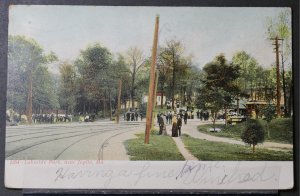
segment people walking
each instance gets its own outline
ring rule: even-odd
[[[126,114],[126,120],[129,121],[130,121],[130,117],[131,117],[129,110]]]
[[[162,115],[163,114],[159,115],[158,114],[158,118],[159,130],[159,135],[161,135],[163,131],[164,125],[164,121]]]
[[[178,137],[178,131],[177,122],[177,118],[175,114],[174,114],[172,118],[172,137]]]
[[[188,115],[187,110],[184,115],[184,124],[187,124]]]
[[[131,114],[131,121],[134,121],[135,120],[135,116],[133,112]]]
[[[143,119],[143,115],[144,114],[140,113],[140,118],[142,122]]]
[[[182,122],[182,117],[181,119],[180,115],[178,115],[177,123],[178,135],[181,136],[181,132]]]

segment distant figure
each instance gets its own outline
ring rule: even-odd
[[[126,115],[126,120],[129,121],[130,121],[130,112],[127,112]]]
[[[166,115],[166,123],[169,124],[169,116],[167,112]]]
[[[177,127],[179,136],[181,136],[181,132],[182,122],[182,117],[181,119],[180,115],[178,115],[177,123]]]
[[[196,113],[197,115],[197,119],[200,119],[200,113],[198,109]]]
[[[164,121],[162,115],[159,115],[158,117],[159,131],[159,135],[161,135],[163,131],[164,125],[165,127]]]
[[[135,116],[133,112],[131,114],[131,121],[134,121],[135,120]]]
[[[138,121],[138,112],[136,110],[135,115],[135,120]]]
[[[50,118],[51,120],[50,119],[52,125],[53,122],[54,124],[54,114],[51,114]]]
[[[144,114],[140,113],[140,118],[142,122],[143,119],[143,115]]]
[[[184,124],[187,124],[187,121],[188,117],[187,110],[184,115]]]
[[[178,132],[177,123],[177,119],[176,115],[173,115],[172,122],[172,137],[178,137]]]
[[[172,122],[172,115],[171,110],[168,115],[169,115],[169,124],[173,123]]]

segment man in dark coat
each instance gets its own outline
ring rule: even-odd
[[[126,115],[126,120],[129,121],[130,121],[130,112],[127,112]]]
[[[184,124],[187,124],[187,121],[188,117],[187,110],[184,115]]]
[[[177,123],[177,127],[179,136],[181,136],[181,132],[182,122],[182,117],[181,119],[180,115],[178,115]]]
[[[163,131],[164,125],[164,121],[162,117],[162,114],[158,116],[159,131],[159,135],[161,135]]]

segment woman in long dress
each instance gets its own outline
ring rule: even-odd
[[[172,137],[178,137],[178,133],[177,122],[177,115],[173,115],[172,120]]]

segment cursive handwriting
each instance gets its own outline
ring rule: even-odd
[[[275,173],[271,171],[267,171],[268,167],[266,162],[263,167],[250,168],[244,169],[246,168],[241,168],[241,162],[237,162],[233,169],[226,169],[226,167],[219,162],[210,162],[206,163],[192,162],[186,161],[178,175],[176,176],[176,180],[181,179],[184,184],[213,184],[217,185],[226,184],[252,182],[264,182],[273,180],[274,181],[278,180],[276,177]]]
[[[149,170],[151,165],[150,161],[145,163],[143,165],[142,163],[140,168],[131,169],[127,170],[126,169],[116,170],[109,169],[95,170],[82,170],[66,168],[61,167],[56,170],[56,175],[54,181],[57,182],[61,180],[75,180],[81,178],[100,178],[104,179],[104,187],[108,187],[112,181],[116,179],[117,178],[131,178],[133,186],[137,185],[139,182],[146,178],[160,178],[158,179],[172,178],[176,175],[176,171],[173,169],[168,169],[157,171]],[[134,180],[132,180],[133,177]]]
[[[91,169],[81,169],[66,167],[68,168],[61,167],[56,170],[54,181],[57,182],[64,180],[76,180],[81,178],[88,179],[94,178],[100,180],[103,184],[105,188],[109,187],[113,182],[121,182],[118,180],[130,180],[125,183],[130,183],[133,187],[146,181],[152,180],[157,182],[166,183],[176,182],[176,183],[189,185],[194,184],[198,185],[203,184],[220,185],[239,184],[249,182],[270,182],[278,180],[277,178],[278,172],[278,168],[270,167],[266,163],[262,166],[251,167],[246,165],[241,165],[243,162],[237,162],[232,166],[226,166],[221,162],[207,162],[185,161],[178,171],[178,166],[169,168],[158,165],[152,165],[151,162],[145,162],[138,165],[138,167],[131,167],[128,169],[122,169],[118,168],[112,169],[103,168]]]

